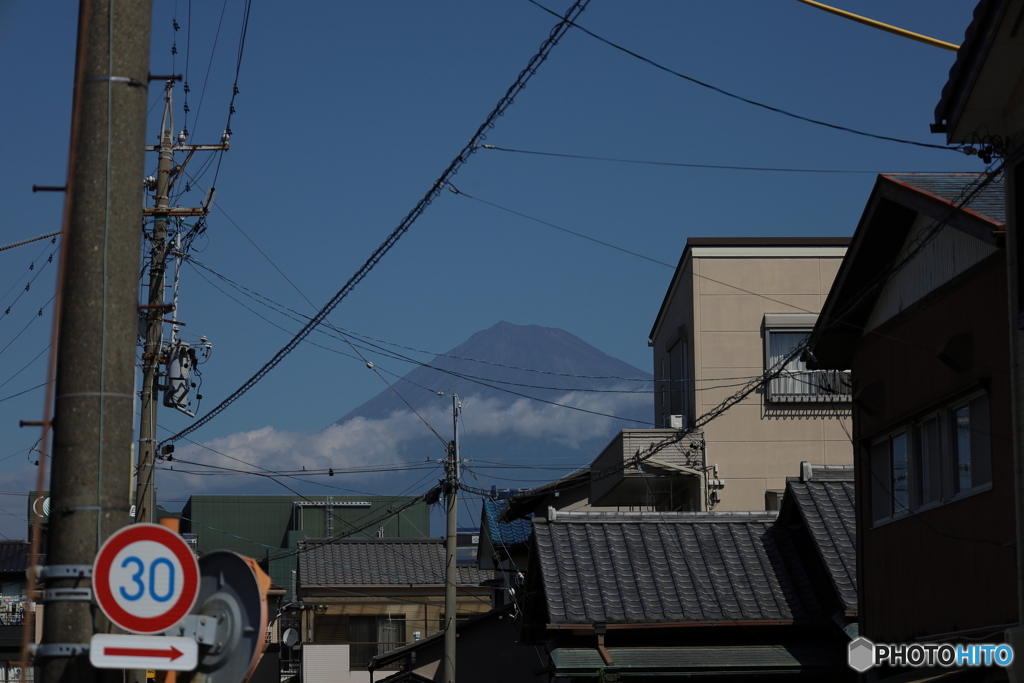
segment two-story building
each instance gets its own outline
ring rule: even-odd
[[[945,134],[946,142],[968,146],[987,162],[1000,160],[1005,177],[1007,296],[1005,316],[1009,319],[1009,343],[1014,465],[1012,469],[1016,493],[1015,503],[1017,570],[1017,615],[1024,614],[1024,574],[1020,569],[1024,564],[1024,398],[1024,376],[1021,371],[1024,354],[1024,278],[1021,274],[1021,263],[1024,259],[1024,241],[1020,233],[1024,195],[1024,32],[1020,31],[1024,0],[979,0],[935,111],[932,132]],[[1018,651],[1024,649],[1024,627],[1018,625],[1007,631],[1007,639]],[[1016,661],[1011,676],[1024,681],[1024,664]]]
[[[306,683],[369,683],[368,664],[372,658],[438,633],[445,623],[444,607],[446,567],[444,538],[320,538],[301,541],[297,547],[298,569],[297,596],[303,607],[299,636],[301,642],[302,680]],[[475,564],[460,564],[457,568],[456,619],[460,621],[488,612],[492,607],[493,588],[489,583],[495,572],[479,570]]]
[[[809,351],[816,368],[852,368],[859,604],[861,634],[876,642],[999,642],[1005,629],[1017,623],[1011,386],[1002,178],[967,174],[880,175],[812,336]],[[962,680],[990,680],[983,671]]]

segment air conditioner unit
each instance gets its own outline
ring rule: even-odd
[[[669,427],[673,429],[683,429],[685,426],[685,415],[671,415],[669,419]]]

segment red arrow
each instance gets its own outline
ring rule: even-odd
[[[111,656],[128,656],[147,657],[168,658],[171,662],[185,654],[173,646],[168,649],[121,648],[115,647],[104,647],[104,655]]]

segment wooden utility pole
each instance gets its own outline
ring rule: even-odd
[[[457,395],[453,395],[453,414],[454,440],[450,443],[447,462],[446,533],[445,619],[444,642],[444,683],[454,683],[456,678],[456,647],[457,605],[456,601],[457,575],[457,499],[459,483],[459,435],[458,426],[461,404]]]
[[[151,0],[81,0],[66,214],[63,272],[60,291],[59,328],[54,406],[50,520],[46,565],[91,566],[101,542],[128,522],[138,305],[137,288],[150,39]],[[86,647],[94,632],[109,631],[109,624],[85,597],[67,589],[89,589],[88,578],[48,578],[46,589],[62,589],[65,595],[47,594],[42,646],[36,654],[41,683],[95,683],[100,677],[90,665]]]

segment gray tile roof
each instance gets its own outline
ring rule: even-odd
[[[787,498],[793,501],[838,593],[848,612],[857,612],[856,554],[856,534],[854,486],[851,471],[845,481],[803,481],[793,478],[787,480]]]
[[[304,588],[379,585],[383,586],[434,585],[443,586],[445,579],[445,555],[444,540],[436,538],[374,539],[311,539],[299,544],[298,567],[300,587]],[[492,573],[482,571],[471,565],[461,565],[457,567],[459,585],[475,586],[492,577]]]
[[[984,174],[956,173],[915,173],[911,174],[885,174],[883,176],[914,187],[946,201],[957,205],[961,202],[963,191]],[[1005,223],[1005,202],[1003,176],[999,176],[981,190],[965,207],[977,213],[1001,223]]]
[[[805,620],[823,617],[822,610],[786,529],[774,526],[774,516],[761,513],[558,513],[553,520],[534,519],[534,531],[549,624],[724,622]]]

